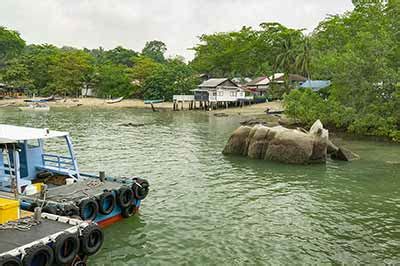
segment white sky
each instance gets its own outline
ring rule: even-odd
[[[198,41],[197,37],[205,33],[238,30],[244,25],[256,27],[262,22],[279,22],[289,27],[298,28],[307,28],[309,32],[328,14],[338,14],[352,9],[352,0],[206,0],[0,0],[0,25],[19,31],[28,44],[33,43],[38,44],[47,43],[64,46],[95,48],[101,46],[107,49],[111,49],[119,45],[138,51],[142,49],[146,41],[156,39],[167,43],[168,55],[181,55],[190,60],[193,56],[193,52],[186,49],[193,47]]]

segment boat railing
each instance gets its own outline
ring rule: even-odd
[[[42,157],[44,166],[51,166],[56,167],[59,169],[72,169],[76,168],[74,166],[73,159],[70,157],[63,156],[51,154],[43,154]]]
[[[9,173],[11,169],[11,172],[14,176],[15,174],[15,170],[14,168],[9,166],[8,164],[4,164],[4,166],[0,166],[0,176],[2,172],[3,173],[9,174]]]

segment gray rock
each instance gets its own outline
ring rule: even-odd
[[[244,155],[247,155],[248,140],[247,139],[252,128],[247,126],[242,126],[237,129],[233,133],[228,141],[228,143],[225,147],[222,154]]]
[[[299,131],[295,130],[286,130],[277,134],[270,143],[264,158],[269,160],[292,164],[305,164],[309,163],[313,150],[313,137],[309,135]]]
[[[357,155],[343,148],[336,147],[329,139],[329,134],[328,130],[324,129],[322,123],[318,120],[311,128],[309,132],[304,132],[304,130],[294,129],[290,129],[280,126],[269,127],[261,124],[254,125],[253,127],[247,126],[240,126],[231,136],[223,151],[223,154],[230,154],[247,156],[254,159],[263,159],[292,164],[300,164],[325,163],[327,158],[328,152],[331,152],[335,158],[348,160],[352,160],[359,157]]]
[[[357,160],[360,158],[359,155],[358,155],[347,149],[343,147],[339,147],[336,153],[331,154],[331,158],[336,160],[347,161],[352,161]]]

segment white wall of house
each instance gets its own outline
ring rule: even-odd
[[[82,88],[82,89],[81,93],[83,97],[91,97],[95,96],[93,91],[92,89]]]
[[[236,101],[239,99],[243,99],[245,98],[245,94],[244,90],[238,89],[218,89],[215,91],[211,91],[209,97],[210,101],[217,101],[221,102],[224,101],[231,102]]]

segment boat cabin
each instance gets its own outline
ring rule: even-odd
[[[43,129],[31,128],[0,124],[0,148],[1,152],[0,161],[0,191],[23,193],[24,189],[36,178],[38,174],[44,171],[62,175],[76,180],[80,178],[78,166],[71,139],[68,132],[55,131],[47,129]],[[61,140],[65,148],[65,152],[61,154],[54,152],[54,147],[48,147],[45,145],[48,140],[56,138]]]

